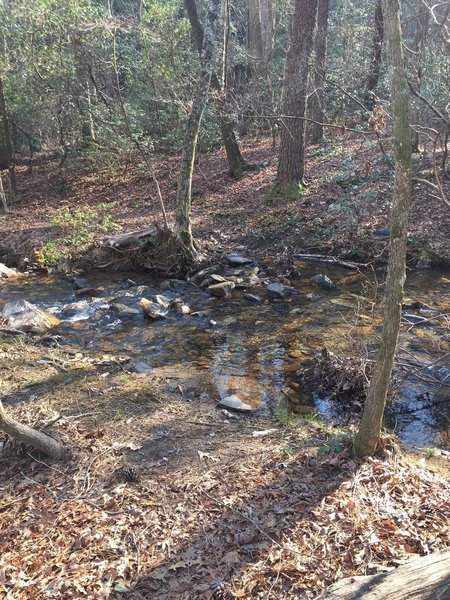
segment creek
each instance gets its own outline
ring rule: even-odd
[[[373,359],[381,324],[374,301],[382,295],[382,273],[361,274],[341,268],[299,262],[300,277],[289,284],[296,289],[284,298],[275,298],[266,291],[265,284],[274,280],[259,274],[261,284],[251,288],[237,285],[228,298],[214,298],[204,289],[190,282],[173,280],[169,283],[153,277],[131,273],[91,273],[83,276],[87,287],[95,288],[99,297],[79,298],[70,279],[52,275],[33,275],[0,282],[0,305],[11,300],[24,299],[56,314],[63,322],[50,333],[57,336],[60,344],[78,351],[130,358],[125,364],[126,370],[161,374],[192,401],[205,393],[219,399],[237,392],[259,412],[276,411],[283,407],[300,407],[303,413],[309,405],[326,421],[347,422],[355,415],[356,406],[346,406],[339,399],[319,397],[314,385],[308,389],[299,384],[298,369],[325,346],[335,353],[360,352],[364,347]],[[399,360],[402,364],[396,370],[395,394],[389,403],[387,422],[406,443],[421,446],[450,447],[450,325],[449,272],[428,269],[409,273],[406,285],[404,314],[400,343]],[[181,299],[192,309],[189,316],[170,311],[166,318],[153,321],[146,319],[138,303],[142,297],[151,298],[158,294]],[[330,291],[320,289],[311,278],[320,272],[332,279],[338,289]],[[250,267],[221,271],[222,276],[248,277]],[[261,298],[260,304],[247,296],[249,291]],[[127,315],[122,306],[139,309]]]

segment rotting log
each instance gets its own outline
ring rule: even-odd
[[[107,247],[118,250],[134,245],[141,245],[147,241],[154,241],[158,236],[158,232],[156,228],[152,227],[147,229],[120,234],[103,238],[100,242],[101,246]]]
[[[450,551],[445,553],[433,554],[410,561],[390,572],[369,576],[360,576],[343,579],[332,586],[319,596],[318,600],[356,600],[360,599],[371,600],[448,600],[450,596]]]

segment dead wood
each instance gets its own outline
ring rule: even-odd
[[[352,269],[367,268],[371,263],[360,263],[352,261],[347,261],[332,257],[314,254],[309,254],[297,253],[293,255],[295,259],[296,258],[307,261],[313,261],[326,263],[344,267],[345,268]]]
[[[100,245],[118,250],[128,247],[132,245],[140,246],[144,245],[148,241],[154,241],[158,236],[158,231],[156,227],[153,227],[145,229],[106,237],[100,241]]]
[[[11,418],[6,412],[0,400],[0,431],[4,432],[10,437],[18,441],[37,449],[46,455],[56,460],[62,460],[66,454],[66,449],[63,443],[41,432],[20,423]]]
[[[341,398],[349,397],[353,399],[364,399],[373,367],[373,362],[365,358],[337,355],[325,348],[323,348],[316,365],[316,373],[318,385],[318,391],[320,396],[327,396]]]
[[[361,598],[365,600],[445,600],[449,598],[450,588],[450,551],[445,553],[435,554],[413,560],[388,573],[383,573],[367,577],[363,576],[353,577],[344,579],[333,585],[320,596],[318,600],[355,600]]]

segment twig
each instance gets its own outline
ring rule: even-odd
[[[0,505],[0,512],[6,509],[15,504],[28,500],[30,496],[25,496],[27,497],[21,497],[9,502],[2,505]]]
[[[94,462],[106,454],[112,451],[114,451],[114,448],[110,447],[105,450],[93,458],[89,463],[86,469],[84,477],[83,482],[84,493],[87,493],[90,487],[90,475],[89,475],[91,467],[93,466]]]
[[[58,498],[56,493],[48,486],[39,482],[34,479],[27,476],[21,471],[20,470],[20,474],[28,481],[43,488],[48,490],[54,497],[57,501]]]

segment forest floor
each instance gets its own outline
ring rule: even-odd
[[[225,253],[243,245],[257,257],[286,256],[296,252],[312,252],[361,261],[383,262],[387,256],[387,240],[378,233],[389,225],[394,165],[375,139],[355,139],[349,134],[344,138],[308,148],[306,177],[309,186],[298,200],[292,201],[271,198],[270,188],[276,177],[277,150],[268,138],[244,138],[243,153],[248,161],[261,167],[255,172],[247,173],[237,182],[228,175],[223,150],[218,150],[199,155],[193,185],[193,231],[200,244],[210,253]],[[110,158],[108,165],[89,154],[65,165],[62,175],[56,159],[36,158],[31,174],[26,164],[17,169],[20,200],[7,215],[0,216],[0,258],[11,265],[54,264],[94,268],[110,262],[96,244],[106,231],[132,231],[163,223],[155,187],[141,167],[127,160]],[[409,229],[409,264],[450,263],[450,212],[442,200],[432,197],[427,186],[415,183]],[[173,222],[179,158],[175,155],[166,155],[155,161],[155,172],[160,184],[169,219]],[[415,157],[415,175],[425,179],[431,179],[431,155],[425,152]],[[130,266],[129,257],[115,253],[113,264],[118,269]],[[389,141],[383,140],[384,148],[389,150]]]
[[[114,356],[98,358],[75,350],[49,348],[37,339],[23,343],[0,341],[1,394],[13,416],[28,424],[48,424],[74,450],[66,463],[54,464],[14,443],[5,443],[0,454],[0,596],[13,600],[52,598],[112,598],[184,600],[210,599],[216,582],[221,582],[229,598],[314,599],[327,585],[343,577],[391,571],[410,557],[450,548],[450,501],[449,464],[435,451],[416,455],[398,450],[392,437],[384,437],[377,457],[362,463],[350,457],[349,442],[352,431],[329,426],[313,418],[232,415],[217,409],[215,400],[203,394],[189,403],[180,392],[167,387],[165,378],[155,369],[150,376],[127,373]]]
[[[445,451],[400,449],[392,436],[384,436],[377,457],[362,463],[350,457],[351,428],[330,427],[314,417],[280,413],[270,416],[233,415],[217,409],[217,401],[206,392],[188,400],[182,389],[169,385],[164,369],[155,368],[147,376],[128,372],[117,356],[98,356],[86,349],[48,346],[49,338],[0,337],[0,394],[12,417],[60,436],[74,451],[65,463],[54,464],[0,436],[0,596],[13,600],[52,598],[209,600],[220,581],[231,598],[287,600],[315,598],[329,584],[344,577],[389,571],[411,557],[450,548],[450,462]],[[267,139],[245,139],[243,149],[247,159],[263,166],[236,182],[228,176],[222,151],[201,155],[194,178],[193,229],[201,244],[217,256],[243,247],[255,259],[283,270],[291,253],[313,252],[361,261],[384,261],[388,242],[373,233],[389,225],[393,169],[376,142],[346,139],[308,149],[307,189],[295,203],[270,198],[269,189],[275,178],[277,152]],[[60,264],[65,269],[131,266],[127,255],[106,253],[97,246],[103,229],[113,232],[139,230],[161,221],[154,185],[133,164],[79,162],[66,165],[63,181],[55,159],[37,158],[30,174],[26,165],[19,167],[20,202],[0,218],[0,261],[21,266]],[[450,262],[450,212],[422,186],[414,191],[409,240],[410,263]],[[177,176],[178,156],[166,156],[155,164],[169,216],[173,218]],[[415,166],[424,178],[431,165],[427,154]]]

